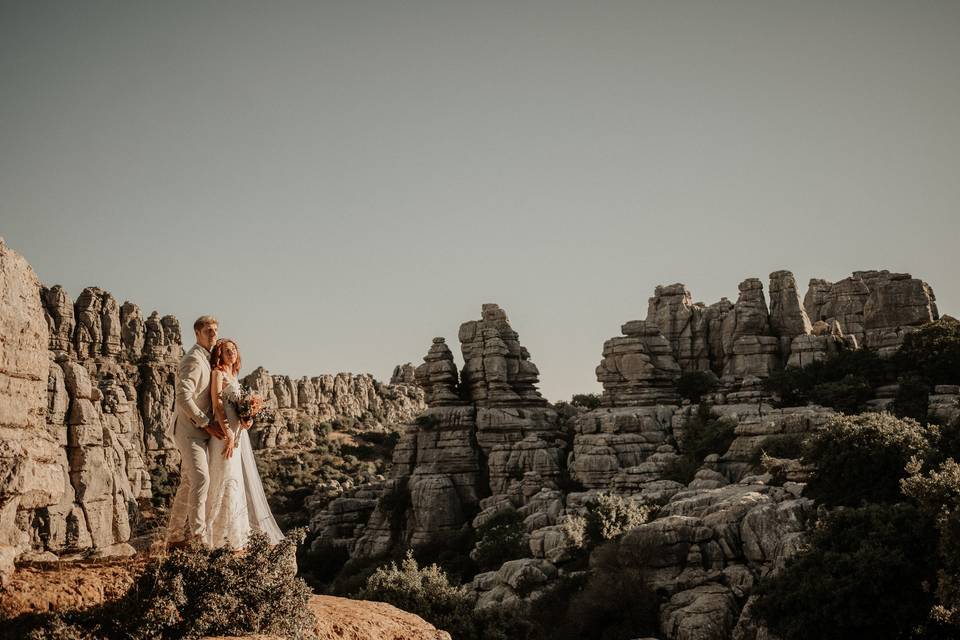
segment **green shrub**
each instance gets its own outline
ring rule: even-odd
[[[345,432],[358,428],[359,422],[356,417],[341,415],[333,419],[332,426],[334,431]]]
[[[715,390],[718,384],[718,378],[711,372],[700,371],[696,372],[683,372],[677,382],[677,391],[680,396],[693,402],[700,402],[702,396]]]
[[[937,465],[945,461],[950,458],[960,461],[960,416],[959,416],[947,424],[936,427],[936,449],[928,459],[928,464]]]
[[[899,417],[908,417],[923,423],[927,422],[930,389],[926,381],[920,376],[916,374],[907,374],[899,378],[897,394],[892,407],[894,413]]]
[[[376,449],[373,446],[365,444],[355,445],[342,444],[340,450],[343,457],[351,456],[357,460],[369,460],[375,457],[377,453]]]
[[[755,590],[759,597],[753,610],[774,633],[786,640],[845,640],[851,638],[893,639],[910,637],[910,632],[924,622],[933,600],[925,586],[934,576],[932,555],[933,533],[928,521],[911,505],[900,504],[835,509],[811,531],[808,550],[790,559],[782,572],[762,579]]]
[[[809,397],[814,403],[831,408],[844,413],[855,413],[865,407],[867,401],[874,396],[873,390],[866,378],[856,374],[847,374],[841,380],[817,383],[809,392]]]
[[[293,557],[297,543],[304,539],[301,530],[272,548],[263,534],[252,535],[244,554],[238,555],[226,548],[211,551],[199,545],[176,551],[149,566],[120,601],[109,603],[91,609],[44,617],[30,637],[38,639],[92,638],[154,640],[226,635],[269,634],[292,638],[313,638],[315,621],[307,606],[310,591],[305,583],[294,575]]]
[[[679,444],[682,454],[663,472],[663,478],[675,481],[685,485],[690,483],[706,456],[713,454],[723,455],[735,438],[736,421],[726,417],[716,418],[710,415],[709,407],[701,402],[696,412],[687,422],[683,440]]]
[[[640,637],[658,635],[658,601],[646,578],[645,571],[649,558],[635,554],[618,543],[610,542],[596,549],[591,558],[591,570],[584,583],[582,578],[560,583],[561,595],[568,598],[566,611],[545,622],[544,638],[563,640],[627,640]]]
[[[481,570],[485,571],[497,568],[507,561],[527,556],[528,549],[525,542],[523,518],[517,511],[511,509],[499,513],[477,529],[476,533],[477,537],[475,559]]]
[[[501,607],[499,611],[474,611],[473,598],[467,588],[451,585],[445,573],[436,564],[421,568],[410,552],[407,557],[398,565],[392,561],[389,566],[377,569],[368,579],[366,585],[358,596],[363,599],[387,602],[403,610],[416,614],[440,629],[448,631],[455,640],[467,640],[525,638],[529,627],[522,613]]]
[[[722,455],[726,452],[735,437],[736,421],[725,416],[718,418],[711,416],[708,405],[701,404],[692,420],[688,421],[683,440],[681,450],[701,462],[707,455],[716,454]]]
[[[813,373],[810,367],[802,367],[788,366],[783,369],[773,371],[763,382],[764,389],[779,398],[777,404],[781,406],[801,406],[809,402],[809,395],[815,384]]]
[[[596,543],[613,540],[618,538],[628,531],[647,522],[651,512],[650,508],[635,501],[615,494],[602,492],[597,494],[596,498],[588,503],[585,517],[586,521],[586,532],[591,541]]]
[[[572,396],[570,404],[575,407],[581,407],[591,411],[601,406],[602,395],[593,393],[595,394],[576,394]]]
[[[170,506],[176,493],[180,480],[180,476],[179,472],[167,466],[158,464],[150,467],[149,471],[151,482],[151,502],[154,507],[161,508],[166,508]]]
[[[464,525],[459,530],[436,533],[431,539],[431,543],[418,545],[412,549],[414,557],[421,566],[433,564],[438,565],[451,580],[457,583],[467,582],[475,576],[478,570],[477,563],[469,556],[476,543],[476,532],[468,525]]]
[[[912,457],[928,454],[928,431],[911,419],[899,419],[888,413],[866,413],[853,416],[838,416],[831,420],[824,429],[813,436],[805,461],[814,463],[815,469],[804,494],[828,505],[856,506],[863,502],[894,502],[901,499],[899,482],[906,474],[905,467]]]
[[[953,459],[949,459],[938,468],[924,475],[919,474],[920,468],[918,462],[911,465],[912,476],[902,481],[903,492],[916,501],[922,513],[935,524],[937,532],[937,553],[939,561],[936,592],[937,602],[931,613],[932,620],[940,626],[952,631],[955,637],[960,637],[960,466]]]
[[[914,332],[907,335],[894,358],[898,371],[915,371],[931,385],[960,385],[960,322],[952,318],[946,317],[936,322],[925,325]]]
[[[814,402],[846,412],[856,411],[872,396],[872,389],[887,381],[887,366],[875,351],[866,348],[862,349],[845,349],[828,359],[814,362],[801,368],[789,367],[772,373],[764,382],[765,389],[778,397],[780,406],[798,406]]]

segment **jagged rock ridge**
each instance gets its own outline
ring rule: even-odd
[[[145,318],[135,303],[118,303],[110,293],[95,287],[85,288],[74,303],[61,286],[43,287],[26,261],[0,242],[0,402],[0,565],[0,581],[8,574],[14,560],[39,560],[134,553],[128,542],[140,516],[139,501],[153,496],[151,472],[177,473],[180,458],[170,432],[175,371],[183,352],[179,322],[175,317],[154,312]],[[246,380],[266,397],[273,414],[252,432],[255,447],[310,446],[300,440],[302,420],[321,421],[349,417],[385,424],[407,422],[423,409],[423,392],[412,384],[383,385],[368,374],[343,373],[295,380],[256,369]]]
[[[573,544],[566,531],[568,521],[581,515],[600,490],[662,507],[656,519],[631,531],[621,544],[654,551],[649,569],[655,589],[663,596],[659,623],[666,638],[768,638],[768,631],[751,615],[753,585],[761,577],[780,568],[800,546],[812,503],[801,496],[806,471],[797,464],[784,466],[784,486],[772,486],[769,475],[748,476],[757,446],[771,435],[812,432],[823,427],[835,412],[818,406],[774,408],[762,388],[762,380],[781,366],[805,364],[865,343],[889,354],[908,332],[939,317],[930,286],[904,274],[857,272],[838,287],[813,279],[804,304],[789,271],[771,273],[769,307],[759,279],[745,279],[736,302],[695,303],[684,284],[658,287],[649,302],[647,319],[624,323],[621,336],[605,341],[596,374],[603,388],[602,407],[576,416],[566,434],[535,393],[533,374],[518,386],[522,363],[530,361],[498,306],[484,305],[482,319],[463,324],[459,336],[466,366],[458,373],[445,339],[436,338],[414,376],[425,392],[429,408],[417,423],[409,425],[394,454],[394,475],[381,485],[368,485],[348,492],[312,517],[315,548],[327,544],[346,546],[353,557],[376,557],[400,545],[429,544],[469,525],[476,529],[505,509],[520,513],[529,549],[528,557],[509,561],[496,570],[476,575],[472,583],[479,608],[534,599],[565,573]],[[682,373],[702,371],[718,376],[719,390],[710,396],[710,414],[736,423],[735,438],[725,454],[709,456],[688,486],[662,477],[684,450],[684,436],[698,408],[679,399],[675,385]],[[930,409],[955,415],[960,389],[937,387]],[[868,293],[852,303],[847,292],[853,283]],[[561,490],[580,483],[582,491]]]

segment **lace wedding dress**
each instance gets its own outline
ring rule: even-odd
[[[210,439],[208,446],[209,474],[210,482],[206,504],[207,544],[214,548],[224,546],[239,549],[245,547],[251,531],[262,531],[273,545],[284,537],[273,516],[267,501],[256,465],[248,431],[241,426],[235,403],[240,393],[240,385],[236,378],[225,373],[223,390],[220,395],[227,421],[227,427],[234,433],[236,446],[229,460],[223,456],[225,441],[215,437]]]

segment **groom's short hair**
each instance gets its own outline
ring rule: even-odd
[[[217,320],[214,316],[208,315],[203,315],[195,320],[193,327],[195,332],[197,332],[209,325],[218,324]]]

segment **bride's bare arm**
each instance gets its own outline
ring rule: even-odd
[[[220,396],[223,385],[223,377],[222,372],[218,369],[213,369],[211,376],[211,380],[210,389],[212,406],[215,418],[222,428],[226,431],[227,427],[225,413]]]

